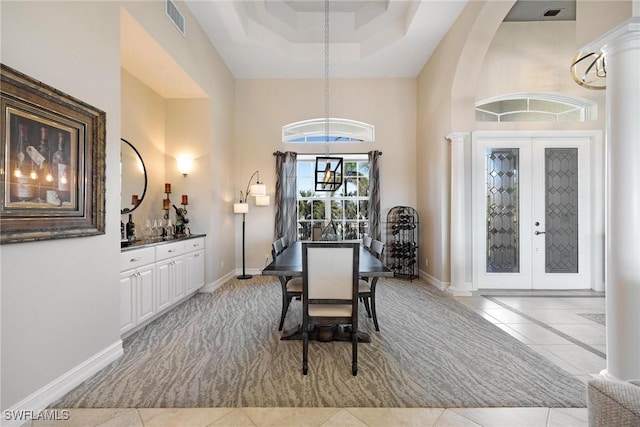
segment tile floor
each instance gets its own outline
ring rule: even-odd
[[[354,426],[487,427],[572,427],[584,427],[588,425],[587,408],[325,408],[188,408],[142,409],[76,409],[69,412],[67,421],[34,421],[25,425],[60,427],[64,426],[139,427],[182,426],[323,426]],[[462,303],[584,382],[605,368],[605,326],[600,322],[605,310],[604,294],[592,292],[546,292],[528,293],[508,291],[492,291],[470,297],[455,297]]]

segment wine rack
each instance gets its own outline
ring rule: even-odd
[[[416,210],[410,207],[402,206],[396,206],[391,209],[387,216],[386,264],[394,273],[396,277],[402,277],[412,279],[418,277],[419,268],[418,267],[418,240],[419,218]]]

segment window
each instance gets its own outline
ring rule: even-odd
[[[329,125],[330,131],[328,137],[329,143],[339,143],[370,142],[374,141],[375,133],[375,129],[373,125],[353,120],[338,118],[329,118]],[[283,126],[282,131],[282,141],[286,143],[326,143],[327,138],[326,129],[327,120],[324,118],[318,118],[293,123]]]
[[[335,192],[314,192],[314,181],[315,155],[299,155],[297,163],[297,195],[298,241],[318,240],[324,228],[331,222],[334,226],[339,240],[354,240],[361,239],[368,230],[369,167],[369,163],[367,154],[360,155],[341,155],[344,159],[343,174],[343,185]]]
[[[476,121],[483,122],[514,122],[535,121],[558,122],[583,122],[595,119],[596,114],[595,103],[580,98],[554,94],[542,93],[533,93],[531,94],[510,94],[483,100],[476,103]]]

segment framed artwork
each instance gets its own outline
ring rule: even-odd
[[[2,115],[0,122],[0,244],[40,240],[76,237],[104,234],[105,218],[105,152],[106,116],[104,112],[25,75],[0,63],[0,107]]]

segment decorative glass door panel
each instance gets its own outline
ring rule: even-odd
[[[545,189],[545,221],[546,225],[545,234],[545,273],[578,273],[578,148],[545,148],[545,172],[546,176]]]
[[[487,227],[486,234],[487,241],[486,246],[486,271],[494,273],[503,272],[519,272],[520,268],[519,257],[519,249],[520,243],[518,221],[519,212],[518,193],[519,148],[492,148],[485,150],[486,162],[486,183],[487,187],[486,194]]]

